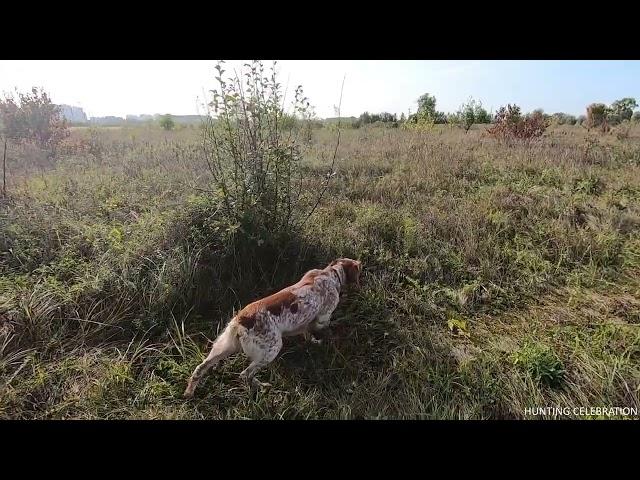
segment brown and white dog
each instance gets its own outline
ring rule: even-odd
[[[207,358],[194,370],[184,394],[185,398],[191,398],[199,382],[207,371],[224,358],[241,350],[250,358],[251,364],[239,375],[254,387],[258,385],[267,386],[255,378],[257,371],[274,360],[283,346],[283,336],[303,335],[315,343],[321,343],[313,337],[313,333],[328,326],[331,315],[339,303],[339,293],[348,285],[358,285],[362,262],[346,258],[340,258],[323,269],[315,269],[306,273],[299,282],[267,297],[249,304],[233,317],[223,332],[216,340]]]

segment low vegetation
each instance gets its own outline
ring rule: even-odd
[[[494,126],[463,130],[433,123],[428,130],[395,128],[339,129],[319,126],[307,112],[307,101],[298,90],[295,116],[285,117],[276,79],[254,64],[247,66],[255,90],[241,89],[219,71],[216,121],[195,129],[165,130],[156,125],[112,129],[74,128],[52,156],[40,146],[10,141],[7,156],[7,197],[0,204],[0,418],[140,418],[144,419],[341,418],[525,418],[525,408],[551,406],[640,407],[640,128],[633,124],[623,138],[565,123],[548,126],[542,114],[524,115],[512,106],[497,112]],[[323,266],[338,256],[357,258],[365,264],[361,289],[344,295],[324,344],[305,343],[301,338],[288,338],[279,359],[261,374],[273,387],[252,397],[237,376],[247,363],[243,356],[232,357],[206,378],[192,402],[181,399],[189,374],[208,352],[209,344],[238,307],[295,281],[308,269]],[[435,101],[425,98],[416,123],[435,113]]]

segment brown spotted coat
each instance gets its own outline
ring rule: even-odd
[[[209,355],[194,371],[185,392],[185,397],[191,397],[198,383],[207,370],[215,366],[222,358],[242,350],[253,361],[240,375],[255,384],[255,375],[258,370],[274,360],[281,348],[283,337],[302,334],[307,337],[314,332],[327,327],[332,313],[338,305],[340,292],[348,285],[359,285],[359,277],[361,270],[361,262],[342,257],[323,269],[315,269],[308,272],[297,283],[269,296],[256,301],[243,308],[229,323],[224,331],[215,342]],[[310,335],[313,341],[318,342]]]

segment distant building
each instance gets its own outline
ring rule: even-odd
[[[61,111],[62,117],[71,123],[88,123],[96,125],[115,126],[124,124],[158,122],[163,115],[159,114],[149,115],[151,114],[141,114],[139,115],[129,114],[124,118],[115,116],[93,117],[89,118],[81,107],[66,105],[58,105]],[[198,124],[206,118],[200,115],[170,115],[176,124],[181,124],[185,125],[192,124]]]
[[[128,124],[141,124],[159,121],[163,115],[157,114],[154,115],[144,114],[137,115],[129,114],[124,117],[113,116],[95,117],[88,118],[82,109],[78,107],[73,107],[65,105],[61,105],[62,114],[69,122],[78,123],[89,123],[94,125],[109,126],[120,126]],[[170,115],[176,124],[188,125],[189,124],[199,124],[205,117],[198,115]]]
[[[68,105],[59,105],[60,110],[62,115],[64,119],[71,123],[87,123],[88,121],[87,116],[81,107],[72,106]]]

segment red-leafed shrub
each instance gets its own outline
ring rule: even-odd
[[[501,107],[496,114],[494,124],[487,132],[492,136],[501,139],[524,140],[529,140],[541,137],[549,125],[541,111],[536,111],[529,115],[523,116],[519,106],[510,104],[506,107]]]

